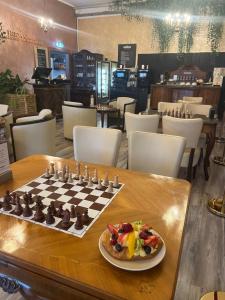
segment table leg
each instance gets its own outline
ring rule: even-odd
[[[204,162],[204,167],[205,179],[208,180],[209,178],[208,167],[209,169],[210,163],[210,156],[212,151],[215,144],[215,140],[216,126],[214,126],[207,134],[207,141],[206,152]]]
[[[104,112],[102,110],[101,115],[101,125],[103,129],[104,126]]]

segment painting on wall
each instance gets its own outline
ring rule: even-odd
[[[34,47],[35,59],[35,66],[38,67],[43,67],[47,68],[49,67],[49,63],[48,50],[47,48],[39,47]]]

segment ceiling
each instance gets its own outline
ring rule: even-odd
[[[76,8],[85,8],[100,7],[105,5],[111,2],[110,0],[58,0],[60,1],[68,4]]]

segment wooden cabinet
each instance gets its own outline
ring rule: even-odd
[[[190,86],[168,85],[152,85],[151,88],[151,109],[157,109],[158,107],[158,103],[161,102],[176,102],[181,99],[185,96],[196,97],[203,97],[203,104],[209,104],[214,106],[214,107],[218,105],[220,99],[221,87],[217,86]]]

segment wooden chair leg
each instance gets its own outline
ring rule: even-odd
[[[199,166],[203,158],[203,148],[201,148],[200,152],[200,156],[198,162],[198,166]]]
[[[192,179],[192,169],[193,161],[195,150],[193,147],[190,152],[189,160],[188,165],[187,172],[187,176],[186,178],[190,183]]]
[[[193,179],[195,179],[196,175],[197,168],[197,164],[193,169]]]

